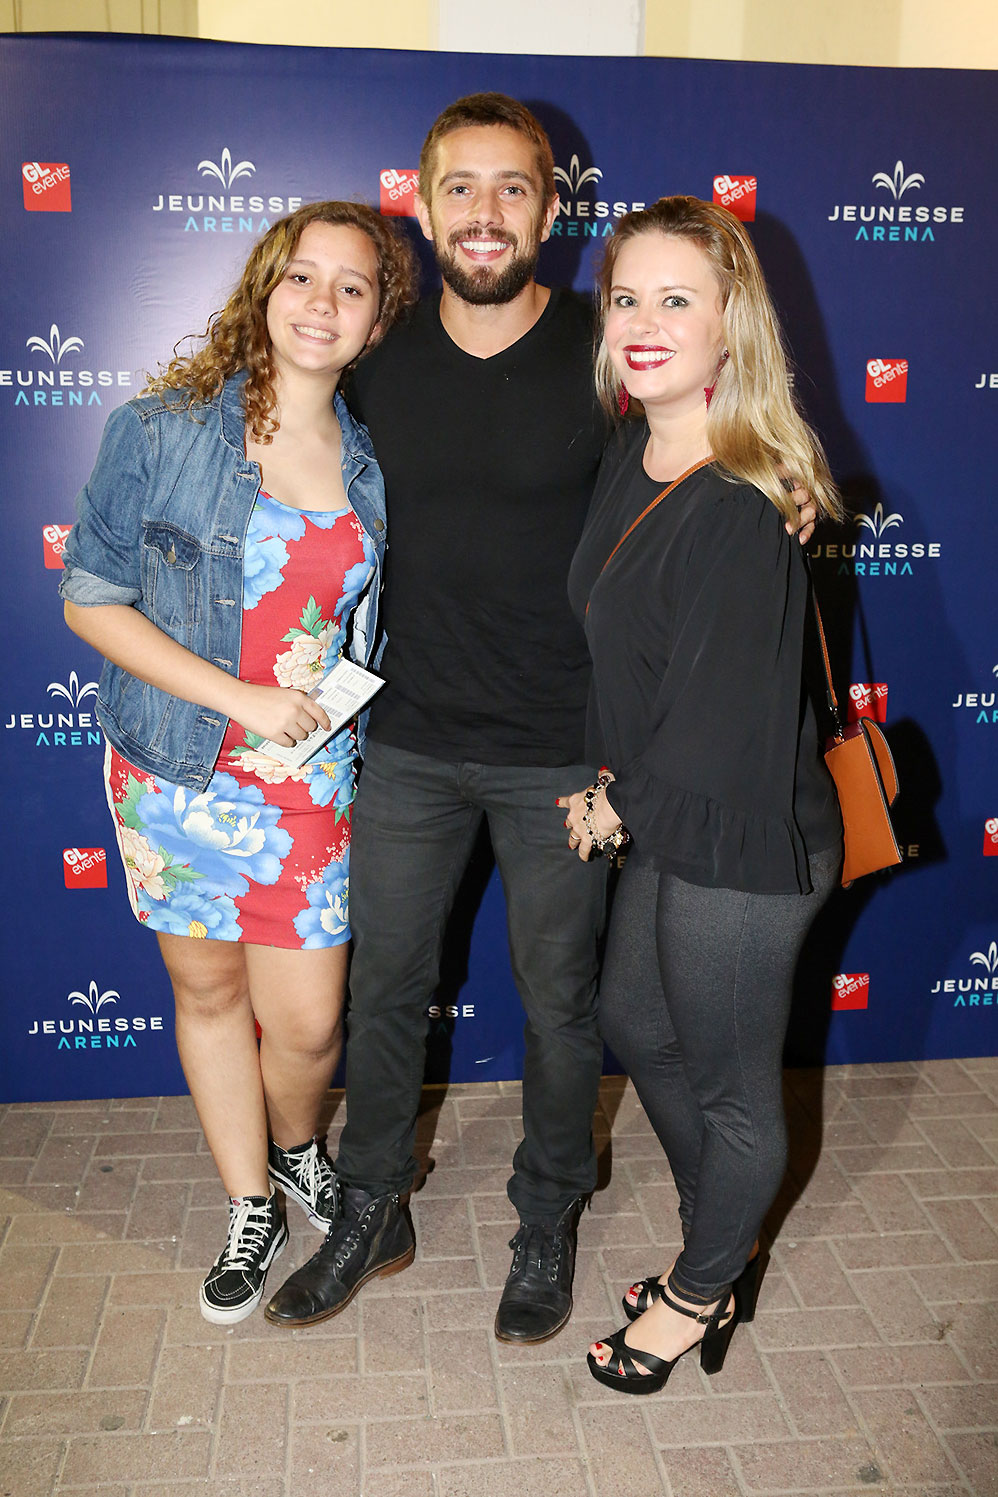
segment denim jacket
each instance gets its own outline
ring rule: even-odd
[[[187,412],[168,408],[158,396],[140,397],[113,411],[107,421],[94,469],[78,500],[78,518],[66,543],[60,595],[77,605],[133,604],[172,639],[234,676],[238,675],[242,626],[243,556],[249,520],[261,485],[260,467],[244,455],[243,373],[227,381],[220,396]],[[203,788],[210,780],[229,720],[223,715],[159,690],[106,660],[100,679],[97,706],[99,721],[110,743],[137,767],[187,787]],[[376,627],[386,539],[383,480],[366,429],[355,422],[338,393],[334,403],[342,434],[342,473],[350,505],[373,545],[376,569],[348,627],[349,656],[362,665],[376,665],[383,646]],[[363,722],[358,725],[358,746],[363,750]]]

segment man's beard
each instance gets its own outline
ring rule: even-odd
[[[539,254],[540,240],[535,237],[525,249],[520,249],[515,237],[507,236],[513,253],[509,263],[498,273],[486,264],[467,269],[457,262],[456,247],[461,241],[477,237],[485,239],[493,236],[476,236],[455,232],[445,248],[434,238],[434,250],[442,279],[460,299],[472,305],[503,305],[515,299],[533,279]]]

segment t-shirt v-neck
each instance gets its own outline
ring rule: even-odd
[[[592,315],[589,300],[554,289],[538,320],[514,344],[483,360],[460,349],[440,323],[440,294],[428,298],[356,370],[351,398],[371,433],[387,487],[389,552],[386,571],[385,618],[389,641],[382,667],[389,683],[373,706],[370,735],[377,740],[444,759],[519,765],[549,765],[581,761],[589,665],[583,634],[567,606],[567,572],[588,509],[606,429],[591,383]]]

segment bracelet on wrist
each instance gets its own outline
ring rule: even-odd
[[[629,834],[620,821],[612,831],[603,837],[596,826],[595,811],[595,802],[600,790],[604,791],[612,778],[609,773],[601,772],[594,783],[584,791],[583,821],[591,840],[592,850],[598,854],[613,858],[629,839]]]

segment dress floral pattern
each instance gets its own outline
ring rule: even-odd
[[[348,941],[350,812],[355,792],[356,746],[353,725],[346,726],[303,767],[294,770],[259,752],[260,738],[230,720],[212,779],[204,790],[188,789],[138,770],[108,745],[105,763],[106,786],[134,914],[152,929],[192,937],[296,948],[328,947]],[[261,491],[251,517],[245,548],[240,678],[257,683],[313,690],[346,647],[352,612],[373,574],[373,546],[351,509],[334,514],[289,508]]]

